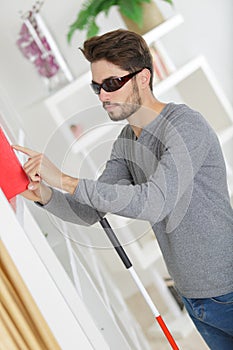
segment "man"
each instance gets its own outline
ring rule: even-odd
[[[92,87],[112,121],[127,120],[128,124],[124,128],[114,144],[111,156],[103,173],[97,181],[73,178],[61,172],[42,154],[18,146],[14,147],[30,156],[24,167],[26,172],[32,181],[24,195],[28,198],[38,202],[47,210],[64,220],[85,225],[94,223],[108,211],[115,214],[149,221],[155,233],[170,274],[196,327],[212,350],[233,350],[233,211],[230,204],[227,187],[225,165],[217,136],[201,115],[184,104],[162,103],[155,98],[152,91],[153,76],[152,61],[149,49],[141,36],[125,30],[116,30],[86,41],[82,50],[83,54],[91,64],[92,76]],[[65,190],[67,194],[57,191],[54,187]],[[45,185],[43,179],[50,187]]]

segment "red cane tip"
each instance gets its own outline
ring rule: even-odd
[[[175,342],[175,341],[167,327],[161,316],[159,315],[156,319],[164,333],[171,346],[173,350],[179,350],[179,349],[176,343]]]

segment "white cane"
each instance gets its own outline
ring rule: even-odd
[[[173,350],[179,350],[179,349],[175,341],[158,311],[149,295],[138,276],[134,269],[130,260],[127,255],[106,218],[101,218],[99,222],[103,228],[107,235],[126,268],[130,273],[133,279],[140,291],[151,310],[155,318],[159,324],[163,332],[171,346]]]

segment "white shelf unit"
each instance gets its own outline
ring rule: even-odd
[[[74,350],[80,347],[84,349],[110,349],[102,334],[100,329],[95,325],[84,303],[77,294],[72,284],[64,270],[51,249],[47,244],[46,240],[31,214],[26,207],[21,206],[23,222],[25,224],[20,224],[15,213],[0,189],[0,208],[2,215],[0,227],[1,227],[1,239],[5,246],[18,270],[19,273],[58,343],[63,350]],[[118,338],[121,335],[117,334]]]
[[[154,89],[156,96],[161,97],[170,89],[175,87],[179,92],[183,99],[192,107],[200,110],[200,111],[218,133],[225,130],[233,124],[233,109],[226,97],[209,66],[204,56],[200,55],[186,64],[161,82],[155,85]]]
[[[115,124],[111,123],[99,105],[98,98],[94,95],[89,86],[91,79],[91,73],[87,72],[43,101],[24,111],[25,127],[29,129],[36,144],[43,150],[54,129],[62,126],[67,129],[71,122],[83,123],[84,133],[76,143],[69,133],[69,142],[74,142],[68,153],[66,151],[66,165],[68,170],[70,164],[74,165],[83,163],[84,159],[88,159],[84,174],[96,176],[103,163],[103,158],[107,160],[111,150],[111,146],[118,132]],[[171,61],[172,73],[165,79],[155,85],[154,90],[155,96],[162,100],[166,100],[167,94],[175,96],[174,101],[186,103],[203,114],[219,136],[224,152],[227,165],[229,189],[233,200],[233,116],[232,107],[227,100],[207,62],[203,56],[199,56],[174,71],[174,66]],[[161,253],[154,238],[145,223],[145,227],[138,225],[147,234],[124,247],[127,251],[138,271],[143,271],[143,276],[150,275],[151,270],[156,270],[161,257]],[[150,46],[153,42],[160,42],[163,37],[183,22],[182,15],[176,15],[143,36]],[[135,228],[133,220],[126,220],[110,215],[109,217],[121,241],[125,236],[120,231],[125,232],[132,236]],[[114,276],[118,277],[124,269],[117,263],[113,252],[99,251],[97,257],[101,259]],[[34,125],[40,125],[42,113],[49,120],[43,124],[43,140]],[[86,231],[86,228],[79,228],[83,235],[96,235],[96,228],[94,224],[93,231]],[[169,306],[173,311],[173,315],[178,314],[173,301],[169,299]],[[136,290],[132,286],[125,293],[128,299]],[[116,287],[125,291],[126,285],[124,278],[122,284]],[[101,154],[97,156],[92,150],[98,146]],[[182,325],[183,333],[187,334],[184,323]],[[61,150],[61,141],[60,137],[57,144]],[[171,330],[176,329],[177,325],[173,323]],[[101,145],[103,138],[107,146]],[[160,284],[157,289],[161,289],[165,286]],[[34,117],[32,125],[31,118],[32,112]],[[68,230],[75,230],[68,225]],[[53,151],[50,158],[54,158]],[[182,313],[177,319],[181,319]],[[63,156],[61,151],[59,157]]]
[[[169,18],[161,24],[153,29],[147,33],[143,35],[144,38],[148,45],[152,44],[154,42],[159,40],[167,34],[173,30],[178,26],[183,23],[184,20],[181,14],[177,14]]]

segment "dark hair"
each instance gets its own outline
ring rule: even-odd
[[[91,63],[104,59],[118,66],[122,69],[131,72],[133,72],[142,68],[148,68],[151,74],[150,83],[150,88],[152,92],[153,78],[153,71],[152,58],[149,47],[143,38],[138,34],[134,32],[122,29],[118,29],[104,34],[100,36],[95,36],[89,39],[84,42],[83,48],[80,48],[84,55],[87,60]]]

